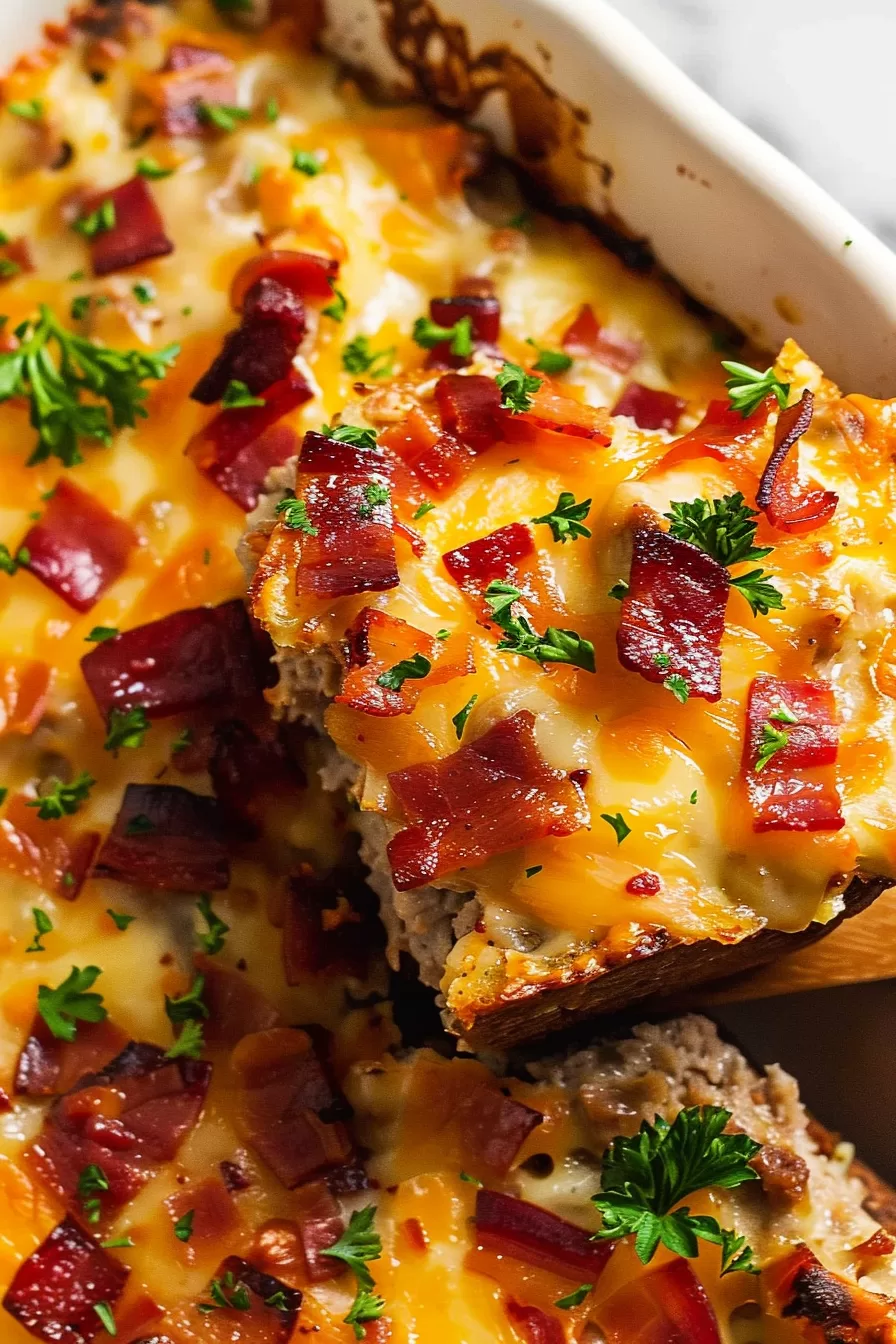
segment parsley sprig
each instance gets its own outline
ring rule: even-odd
[[[385,1300],[374,1292],[375,1283],[367,1263],[377,1259],[382,1255],[382,1243],[380,1235],[373,1227],[377,1207],[371,1205],[352,1213],[347,1228],[339,1240],[321,1253],[344,1262],[355,1276],[357,1288],[355,1299],[344,1321],[352,1326],[357,1340],[364,1339],[363,1323],[380,1318],[385,1308]]]
[[[770,367],[763,372],[736,361],[722,360],[722,367],[730,376],[726,381],[730,405],[745,418],[754,412],[769,394],[773,394],[782,409],[786,406],[790,390],[790,384],[782,382],[775,374],[774,368]]]
[[[561,491],[556,505],[553,510],[546,514],[532,519],[533,524],[545,524],[551,528],[553,539],[561,543],[581,537],[590,538],[593,533],[584,525],[584,520],[588,515],[592,502],[591,497],[578,503],[571,491]]]
[[[406,680],[419,680],[424,678],[430,673],[432,665],[430,659],[421,653],[417,653],[408,659],[404,659],[378,676],[376,680],[376,684],[389,690],[400,691]]]
[[[372,450],[376,448],[377,430],[345,424],[332,427],[325,425],[321,426],[320,434],[335,441],[349,444],[360,448]]]
[[[532,405],[532,397],[543,386],[543,379],[526,373],[522,367],[510,362],[506,362],[495,377],[495,381],[502,393],[501,403],[502,407],[514,413],[520,413],[529,410]]]
[[[75,1040],[78,1021],[97,1023],[106,1019],[107,1012],[101,995],[90,991],[101,973],[101,967],[88,966],[82,969],[75,967],[61,984],[53,989],[43,984],[38,987],[37,1009],[50,1031],[56,1038],[70,1042]]]
[[[698,546],[724,567],[763,558],[771,553],[773,547],[757,547],[753,544],[757,527],[755,510],[746,505],[740,491],[732,495],[709,501],[701,498],[688,502],[670,502],[670,512],[664,515],[670,522],[669,532],[672,536]],[[749,604],[754,615],[766,615],[772,609],[783,610],[783,597],[763,569],[757,568],[730,578],[731,586],[737,589]]]
[[[522,595],[519,589],[506,582],[495,580],[486,588],[485,597],[493,620],[504,633],[497,646],[499,650],[507,650],[540,663],[566,663],[591,672],[595,672],[594,645],[574,631],[549,626],[543,635],[538,634],[525,616],[513,614],[513,605]]]
[[[450,354],[464,358],[471,356],[473,352],[472,319],[468,316],[463,316],[450,327],[443,326],[426,317],[421,317],[416,320],[413,330],[413,340],[424,349],[432,349],[439,344],[450,343]]]
[[[110,1190],[109,1182],[101,1166],[91,1163],[82,1169],[78,1177],[76,1193],[88,1224],[95,1224],[100,1221],[102,1209],[100,1194]]]
[[[165,996],[165,1013],[173,1025],[182,1024],[181,1030],[173,1044],[166,1053],[166,1058],[176,1058],[180,1057],[199,1058],[204,1047],[203,1021],[208,1019],[209,1011],[202,998],[205,985],[205,977],[196,974],[188,991],[178,997]]]
[[[66,815],[73,815],[88,797],[90,790],[96,781],[86,772],[82,772],[69,784],[56,777],[53,778],[40,796],[27,802],[26,806],[36,808],[39,820],[59,820]]]
[[[375,379],[391,377],[394,371],[395,345],[377,351],[371,348],[369,336],[360,335],[343,347],[342,356],[343,369],[352,374],[365,373]]]
[[[688,1207],[675,1208],[689,1195],[708,1188],[732,1189],[759,1177],[749,1165],[762,1146],[744,1134],[723,1134],[732,1113],[721,1107],[707,1106],[682,1109],[671,1124],[658,1115],[652,1125],[645,1120],[635,1137],[616,1137],[603,1155],[600,1193],[592,1198],[604,1221],[594,1239],[613,1239],[633,1234],[637,1256],[646,1265],[661,1243],[674,1253],[689,1258],[698,1255],[698,1238],[721,1246],[721,1275],[737,1271],[759,1273],[751,1248],[731,1229],[722,1229],[714,1217],[691,1214]]]
[[[251,1310],[251,1301],[248,1289],[244,1283],[236,1279],[232,1271],[227,1271],[222,1278],[213,1278],[209,1287],[210,1302],[197,1302],[197,1310],[204,1315],[219,1309],[230,1309],[246,1311]]]
[[[149,730],[150,722],[143,706],[136,706],[128,710],[111,709],[107,723],[107,735],[104,745],[104,749],[116,755],[121,748],[142,748],[146,734]]]
[[[114,430],[135,425],[138,418],[147,417],[145,381],[163,379],[181,349],[174,343],[155,353],[116,350],[94,343],[64,328],[47,305],[41,305],[37,322],[20,324],[15,333],[21,343],[18,349],[0,354],[0,404],[18,395],[29,399],[32,425],[38,433],[38,441],[28,461],[30,466],[56,456],[66,467],[83,462],[79,446],[84,439],[110,445]]]
[[[214,910],[208,893],[202,893],[196,907],[207,927],[207,932],[197,932],[196,937],[206,955],[213,956],[221,951],[225,943],[227,934],[230,930],[230,926],[226,924]]]
[[[291,530],[298,530],[309,536],[317,536],[319,531],[310,521],[305,500],[297,498],[291,491],[276,504],[276,512],[284,526]]]

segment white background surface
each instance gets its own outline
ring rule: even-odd
[[[776,0],[611,0],[617,9],[636,23],[672,60],[728,109],[802,167],[895,250],[896,246],[896,85],[893,62],[896,49],[896,0]]]

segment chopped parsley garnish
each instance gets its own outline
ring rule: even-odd
[[[364,449],[372,450],[376,448],[377,433],[375,429],[343,424],[333,427],[323,425],[320,431],[322,435],[331,439]]]
[[[616,836],[617,845],[621,845],[624,840],[631,832],[631,828],[624,819],[620,812],[615,814],[600,814],[601,819],[605,821],[613,830]]]
[[[334,287],[334,297],[333,301],[321,310],[323,315],[330,317],[334,321],[341,322],[344,318],[346,314],[348,305],[347,299],[344,293],[338,289]]]
[[[672,674],[663,681],[664,688],[670,692],[681,704],[686,704],[689,698],[690,688],[686,679],[679,674]]]
[[[583,523],[589,512],[592,501],[590,498],[578,503],[570,491],[562,491],[554,508],[550,513],[531,519],[534,524],[543,524],[549,526],[554,540],[561,543],[581,537],[590,538],[592,533]]]
[[[766,767],[775,754],[787,746],[789,739],[789,734],[784,730],[775,729],[771,723],[766,723],[763,727],[760,747],[754,767],[754,771],[759,772]]]
[[[118,628],[114,627],[100,626],[94,626],[85,638],[85,642],[98,643],[104,642],[118,636],[119,632]]]
[[[470,1175],[466,1171],[462,1170],[458,1173],[460,1181],[480,1187],[482,1186],[483,1182],[474,1176]]]
[[[391,498],[389,490],[386,486],[378,482],[369,482],[364,488],[365,502],[360,505],[358,511],[360,518],[371,518],[375,505],[390,503]]]
[[[708,500],[700,498],[689,502],[670,502],[670,512],[664,515],[670,522],[669,534],[697,546],[726,568],[746,561],[761,559],[771,553],[773,547],[757,547],[753,544],[757,527],[755,510],[746,505],[740,492],[719,499]],[[741,575],[731,577],[731,585],[743,595],[755,615],[783,609],[783,597],[760,567]]]
[[[122,1237],[111,1238],[100,1243],[104,1249],[121,1249],[134,1247],[135,1243],[130,1236],[120,1236]]]
[[[526,617],[513,615],[513,603],[522,596],[520,590],[509,584],[497,580],[490,583],[485,593],[485,599],[490,609],[492,618],[504,634],[496,648],[506,650],[540,663],[566,663],[590,672],[595,672],[594,645],[573,631],[550,626],[542,636],[535,631]]]
[[[178,755],[187,749],[193,742],[193,735],[190,728],[183,728],[175,739],[171,747],[171,755]]]
[[[364,1339],[363,1323],[380,1318],[385,1308],[384,1299],[373,1292],[375,1282],[367,1266],[370,1261],[378,1259],[382,1253],[382,1241],[373,1226],[376,1210],[375,1206],[369,1205],[362,1210],[353,1212],[346,1230],[336,1243],[321,1253],[342,1261],[354,1274],[357,1286],[356,1297],[344,1322],[352,1325],[356,1339]]]
[[[452,717],[452,722],[455,728],[457,739],[461,740],[469,716],[478,699],[478,694],[474,693],[468,701],[457,714]]]
[[[554,1306],[563,1310],[568,1310],[580,1305],[593,1290],[595,1284],[589,1283],[585,1283],[567,1295],[558,1299],[554,1302]]]
[[[169,1059],[184,1057],[194,1059],[200,1059],[204,1046],[203,1026],[201,1022],[194,1020],[190,1020],[185,1022],[177,1038],[165,1053],[164,1058]]]
[[[220,104],[209,104],[200,102],[197,107],[197,112],[201,121],[224,133],[231,133],[235,131],[239,123],[248,120],[250,116],[249,110],[235,106],[231,106]]]
[[[165,1007],[166,1015],[172,1023],[179,1023],[191,1020],[195,1021],[208,1019],[209,1011],[202,999],[206,979],[201,975],[196,975],[188,991],[178,997],[165,996]]]
[[[525,875],[527,879],[536,875],[543,870],[543,865],[533,865],[525,870]]]
[[[323,165],[319,157],[312,152],[296,148],[292,156],[292,168],[310,177],[316,176],[323,172]]]
[[[76,1190],[77,1197],[80,1201],[87,1221],[92,1224],[99,1223],[101,1215],[101,1201],[98,1194],[109,1190],[109,1182],[103,1170],[99,1165],[92,1163],[85,1167],[79,1174]]]
[[[38,989],[37,1010],[51,1032],[56,1038],[70,1042],[75,1040],[78,1021],[97,1023],[106,1019],[107,1012],[100,994],[89,992],[101,973],[101,967],[87,966],[83,970],[74,966],[64,981],[56,989],[41,984]]]
[[[342,348],[342,363],[345,370],[353,374],[367,374],[374,379],[392,377],[394,369],[395,345],[376,351],[371,348],[369,336],[360,335]]]
[[[294,494],[290,493],[277,504],[276,511],[285,527],[291,530],[298,530],[310,536],[317,536],[319,529],[313,526],[308,518],[306,502],[302,499],[296,498]]]
[[[35,929],[33,940],[25,949],[26,953],[41,953],[46,950],[41,941],[43,937],[53,931],[54,926],[49,916],[40,907],[32,907],[32,913]]]
[[[218,1309],[231,1309],[247,1311],[251,1309],[251,1299],[246,1285],[236,1279],[232,1271],[227,1271],[222,1278],[214,1278],[209,1285],[209,1295],[212,1302],[199,1302],[196,1307],[201,1313],[206,1314]]]
[[[264,1305],[272,1308],[278,1311],[284,1312],[288,1310],[288,1304],[285,1292],[282,1288],[274,1292],[270,1297],[264,1299]]]
[[[15,100],[7,103],[7,110],[13,115],[26,120],[38,120],[43,116],[44,108],[42,100],[38,98],[27,100]]]
[[[0,787],[0,807],[4,803],[8,794],[8,787]]]
[[[22,268],[20,264],[10,258],[0,257],[0,278],[5,279],[10,279],[21,273]]]
[[[723,360],[722,367],[730,376],[725,383],[732,409],[739,411],[744,418],[753,413],[769,394],[773,394],[782,410],[786,405],[791,386],[777,378],[772,367],[761,372],[737,361]]]
[[[507,361],[501,370],[495,377],[495,381],[502,393],[501,406],[516,414],[529,410],[532,405],[532,397],[543,385],[543,379],[527,374],[523,368]]]
[[[130,837],[151,834],[155,829],[155,823],[146,814],[138,813],[127,822],[125,829],[126,836]]]
[[[73,815],[88,797],[90,790],[96,781],[87,772],[81,772],[69,785],[57,778],[53,778],[48,789],[40,796],[27,802],[26,805],[37,809],[39,820],[58,820],[67,815]]]
[[[637,1136],[615,1138],[602,1157],[600,1193],[592,1198],[604,1219],[596,1240],[635,1235],[635,1250],[642,1263],[649,1263],[660,1243],[679,1256],[693,1257],[698,1254],[698,1238],[721,1246],[721,1275],[740,1270],[758,1274],[751,1248],[733,1230],[722,1229],[712,1216],[690,1214],[688,1207],[674,1208],[690,1194],[711,1188],[732,1189],[759,1178],[749,1164],[762,1146],[744,1134],[723,1134],[732,1114],[719,1106],[688,1107],[680,1111],[671,1125],[658,1115],[653,1125],[643,1122]]]
[[[424,678],[430,673],[432,665],[430,660],[420,653],[416,653],[411,658],[403,660],[377,677],[376,684],[390,690],[400,691],[406,680],[419,680]]]
[[[11,577],[15,575],[18,569],[30,563],[30,553],[27,548],[20,547],[14,556],[10,552],[6,544],[0,543],[0,571]]]
[[[154,285],[150,282],[138,282],[133,285],[132,292],[137,300],[141,305],[146,305],[152,303],[157,296],[157,292]]]
[[[136,917],[134,915],[118,912],[108,907],[106,913],[111,918],[117,929],[121,931],[126,930]]]
[[[664,652],[658,652],[653,659],[653,664],[661,670],[667,670],[671,664],[670,656]]]
[[[117,1329],[111,1308],[107,1302],[103,1301],[94,1305],[93,1310],[98,1317],[104,1329],[109,1335],[113,1337],[117,1335]]]
[[[689,799],[689,803],[692,805],[696,805],[698,798],[698,792],[695,788],[692,792]]]
[[[538,353],[538,358],[533,365],[534,370],[544,373],[550,376],[560,374],[569,370],[573,362],[572,357],[564,352],[540,347],[533,340],[528,339],[527,344],[531,345]]]
[[[422,518],[428,513],[436,508],[436,504],[426,501],[419,505],[412,516],[414,521],[420,520]]]
[[[423,348],[429,350],[440,344],[450,343],[450,351],[453,355],[464,358],[471,356],[473,352],[472,319],[465,315],[450,327],[443,326],[426,317],[421,317],[416,320],[413,330],[413,340]]]
[[[182,1215],[174,1224],[174,1234],[177,1239],[184,1243],[188,1242],[193,1234],[193,1223],[196,1211],[191,1209]]]
[[[143,745],[146,734],[151,726],[145,710],[141,705],[128,710],[111,709],[107,723],[107,735],[103,748],[116,754],[120,748],[138,748]]]
[[[116,225],[116,210],[114,201],[110,198],[106,198],[97,208],[87,214],[75,220],[72,226],[74,230],[87,239],[91,239],[105,232],[111,231]]]
[[[612,586],[607,595],[615,600],[622,601],[628,595],[629,589],[628,581],[620,580]]]
[[[278,120],[280,113],[280,107],[277,99],[270,96],[265,105],[265,118],[270,123],[274,123]]]
[[[163,167],[155,158],[147,156],[139,158],[135,167],[136,174],[149,180],[161,180],[171,175],[176,171],[173,167]]]
[[[180,351],[174,344],[154,353],[114,350],[89,341],[63,328],[47,305],[41,305],[37,324],[22,323],[15,331],[21,342],[17,350],[0,354],[0,403],[21,395],[30,401],[32,426],[38,431],[38,442],[28,461],[30,466],[56,456],[67,467],[84,461],[79,450],[80,440],[92,440],[110,446],[114,429],[134,426],[138,418],[147,416],[145,380],[161,380]],[[53,341],[59,349],[58,363],[54,361],[49,349]]]
[[[197,904],[197,909],[207,925],[207,932],[197,932],[197,939],[204,952],[209,956],[214,956],[222,950],[230,927],[217,915],[212,906],[208,893],[202,893]]]
[[[70,308],[70,316],[73,321],[83,321],[86,317],[90,309],[92,302],[92,296],[88,294],[83,294],[75,297],[72,301]]]
[[[221,405],[223,409],[227,410],[263,406],[267,404],[264,398],[254,396],[246,384],[239,380],[230,380],[221,399]]]

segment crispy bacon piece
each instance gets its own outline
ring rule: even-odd
[[[416,888],[463,867],[478,866],[492,856],[512,850],[547,835],[569,835],[587,823],[588,814],[579,791],[564,773],[551,767],[539,753],[534,736],[535,716],[523,709],[445,759],[416,765],[389,774],[389,781],[406,814],[407,827],[395,835],[387,847],[394,883],[401,891]]]
[[[521,591],[521,604],[529,618],[537,624],[552,623],[555,617],[557,604],[552,598],[538,570],[538,551],[530,529],[525,524],[513,523],[444,554],[442,560],[450,576],[469,599],[481,623],[491,623],[492,613],[485,599],[485,591],[494,580],[512,584]]]
[[[659,430],[671,431],[675,428],[682,412],[688,404],[685,400],[668,392],[650,388],[633,381],[626,388],[612,411],[612,415],[631,417],[641,429],[654,431]]]
[[[268,1030],[281,1024],[281,1015],[261,990],[255,987],[243,972],[221,966],[211,957],[196,954],[194,961],[196,969],[204,977],[203,1000],[210,1014],[204,1024],[204,1036],[208,1045],[232,1048],[247,1034]]]
[[[642,351],[641,343],[627,339],[609,329],[601,328],[590,305],[586,303],[582,305],[576,317],[562,338],[562,346],[565,352],[573,357],[592,358],[619,373],[627,373],[640,358]]]
[[[222,410],[190,440],[185,452],[203,474],[247,512],[255,508],[269,470],[282,464],[298,451],[298,435],[291,425],[279,423],[283,417],[313,397],[313,391],[304,376],[297,369],[291,369],[287,377],[266,390],[264,406]]]
[[[201,893],[225,888],[229,882],[229,861],[227,853],[225,819],[216,799],[195,794],[178,786],[128,784],[113,828],[102,845],[92,871],[92,876],[113,879],[152,889]]]
[[[339,1276],[345,1269],[344,1264],[333,1257],[324,1255],[323,1251],[335,1244],[345,1231],[345,1223],[338,1204],[324,1181],[315,1181],[304,1187],[299,1196],[300,1206],[299,1237],[308,1278],[314,1283],[326,1281]]]
[[[123,711],[141,706],[152,719],[200,709],[233,706],[256,697],[262,685],[259,651],[243,601],[236,599],[217,606],[187,609],[130,630],[101,643],[81,659],[81,669],[101,716],[106,719],[113,707]]]
[[[122,1292],[130,1272],[127,1266],[107,1252],[70,1217],[66,1217],[19,1267],[3,1301],[3,1308],[34,1336],[51,1344],[87,1344],[105,1330],[93,1307],[104,1302],[113,1308]]]
[[[101,1167],[110,1187],[99,1196],[104,1215],[123,1206],[150,1180],[162,1164],[171,1161],[202,1112],[211,1074],[211,1064],[189,1059],[166,1060],[163,1051],[153,1044],[132,1042],[100,1072],[83,1076],[76,1086],[54,1103],[27,1155],[44,1181],[77,1212],[77,1187],[80,1174],[91,1163]]]
[[[482,452],[504,436],[504,413],[501,408],[501,393],[494,379],[481,375],[464,375],[449,373],[440,379],[435,389],[435,398],[443,429],[458,439],[475,453]]]
[[[221,352],[190,393],[192,399],[208,406],[220,401],[231,381],[243,382],[253,396],[260,396],[290,376],[293,361],[306,330],[306,314],[303,300],[293,291],[271,277],[261,277],[245,295],[240,326],[231,331],[226,338]]]
[[[455,1113],[455,1125],[469,1159],[464,1167],[475,1175],[501,1177],[506,1175],[527,1137],[544,1120],[542,1113],[505,1095],[500,1089],[484,1081],[467,1090],[458,1103]]]
[[[471,322],[471,336],[474,347],[494,350],[500,337],[500,302],[492,295],[484,296],[459,294],[449,298],[435,298],[430,301],[430,317],[432,321],[448,329],[465,317],[469,317]],[[450,341],[438,344],[429,351],[426,363],[431,368],[457,369],[469,363],[471,357],[452,354]]]
[[[358,867],[345,864],[329,873],[318,874],[307,864],[289,879],[284,912],[282,951],[286,984],[297,985],[305,982],[309,974],[325,971],[363,976],[371,956],[382,944],[382,932],[366,882]]]
[[[169,49],[166,61],[159,72],[145,76],[139,90],[148,107],[137,109],[138,120],[154,127],[160,133],[170,137],[214,134],[214,128],[202,119],[200,106],[233,106],[238,102],[234,63],[222,52],[185,43],[173,43]]]
[[[75,830],[69,818],[58,821],[40,821],[35,809],[28,806],[29,797],[22,793],[12,798],[7,804],[0,822],[0,868],[24,877],[57,896],[71,901],[76,898],[89,871],[100,837],[98,832]]]
[[[58,482],[42,516],[28,531],[21,544],[31,556],[26,567],[51,590],[77,611],[87,612],[125,571],[131,550],[137,545],[137,537],[130,525],[110,512],[94,497],[63,476]]]
[[[403,422],[384,431],[380,436],[379,443],[398,455],[416,477],[426,484],[434,494],[443,495],[455,489],[469,472],[476,458],[476,451],[453,434],[444,429],[420,407],[414,407]]]
[[[743,458],[746,450],[756,443],[764,432],[770,414],[777,405],[774,397],[767,397],[751,415],[745,418],[725,400],[711,400],[701,422],[673,443],[660,462],[663,467],[679,462],[707,456],[720,460],[737,460]]]
[[[113,189],[95,193],[83,203],[82,218],[87,216],[110,200],[114,206],[115,222],[112,228],[100,230],[89,241],[93,271],[96,276],[102,276],[172,253],[175,246],[165,233],[164,222],[145,178],[137,176]]]
[[[302,1302],[302,1292],[273,1276],[263,1272],[241,1257],[231,1255],[218,1266],[214,1276],[227,1298],[242,1285],[249,1297],[249,1308],[226,1308],[216,1304],[216,1309],[200,1317],[193,1302],[185,1303],[169,1315],[170,1328],[176,1338],[191,1341],[201,1339],[211,1344],[283,1344],[292,1339]],[[212,1303],[210,1284],[199,1300]],[[201,1330],[197,1326],[197,1318],[202,1322]]]
[[[859,1287],[824,1267],[807,1245],[801,1244],[763,1271],[763,1286],[769,1309],[783,1318],[793,1318],[819,1327],[818,1338],[829,1339],[870,1340],[872,1336],[865,1332],[891,1318],[893,1303],[891,1299]]]
[[[188,1263],[193,1263],[199,1253],[228,1238],[238,1229],[240,1222],[239,1212],[230,1192],[219,1175],[211,1175],[195,1184],[191,1184],[165,1199],[164,1204],[173,1225],[190,1211],[193,1215],[191,1224],[192,1232],[188,1242],[184,1243],[182,1253]]]
[[[349,1113],[347,1105],[330,1081],[308,1033],[297,1028],[281,1027],[245,1036],[233,1052],[232,1064],[239,1080],[239,1115],[246,1137],[286,1188],[291,1189],[348,1163],[353,1156],[352,1142],[344,1121]]]
[[[576,1281],[597,1283],[612,1251],[610,1243],[593,1241],[588,1230],[573,1224],[540,1207],[495,1190],[480,1187],[476,1196],[475,1227],[477,1243],[481,1247]]]
[[[297,593],[323,599],[371,591],[384,591],[399,585],[395,548],[391,500],[371,503],[367,496],[368,486],[388,484],[389,468],[381,452],[344,443],[312,431],[305,435],[298,465],[297,492],[305,502],[309,524],[316,530],[314,535],[302,533],[300,564],[296,574]]]
[[[728,571],[700,548],[654,529],[636,529],[633,534],[633,551],[629,590],[623,601],[617,636],[618,655],[622,665],[652,682],[662,683],[671,676],[684,677],[691,695],[717,702],[721,694],[721,644],[729,586]]]
[[[248,259],[237,272],[232,283],[230,295],[231,305],[235,311],[241,311],[247,296],[257,282],[264,278],[273,279],[304,300],[325,302],[332,298],[335,283],[339,274],[340,264],[338,260],[315,253],[297,251],[270,249]]]
[[[800,534],[810,532],[831,520],[839,502],[837,494],[812,485],[802,486],[799,480],[798,452],[792,452],[811,425],[814,401],[812,392],[805,390],[799,402],[780,411],[776,426],[773,451],[763,471],[756,497],[759,507],[764,510],[772,526],[786,532]]]
[[[213,745],[208,767],[215,796],[236,829],[250,839],[261,835],[265,810],[273,797],[285,798],[305,786],[305,774],[285,746],[276,724],[263,720],[254,727],[239,719],[227,719],[217,723],[212,730]]]
[[[505,419],[502,438],[518,438],[516,431],[520,425],[593,441],[596,446],[608,446],[610,442],[608,413],[605,408],[594,408],[558,392],[545,380],[541,388],[533,395],[531,408],[515,415],[508,411],[503,412]]]
[[[753,680],[748,697],[743,769],[754,816],[753,826],[755,831],[780,830],[790,831],[837,830],[844,826],[834,767],[839,743],[834,694],[830,683],[811,680],[784,680],[764,675]],[[785,734],[787,740],[759,771],[755,770],[763,748],[766,728]]]
[[[687,1261],[680,1257],[658,1268],[635,1276],[594,1310],[593,1319],[599,1324],[608,1344],[722,1344],[718,1323],[707,1294]]]
[[[566,1335],[558,1317],[549,1314],[534,1306],[517,1303],[513,1298],[505,1303],[505,1309],[509,1318],[523,1335],[528,1344],[566,1344]]]
[[[469,642],[457,635],[438,640],[400,619],[370,607],[364,607],[346,634],[349,654],[345,677],[336,701],[377,717],[391,717],[412,712],[424,690],[472,673],[475,669]],[[378,678],[404,660],[411,659],[418,655],[427,659],[432,668],[423,679],[406,679],[398,691],[379,685]]]
[[[110,1063],[127,1043],[127,1035],[107,1018],[98,1023],[80,1022],[75,1039],[69,1042],[54,1037],[39,1014],[33,1019],[28,1036],[19,1055],[14,1078],[14,1091],[16,1095],[50,1096],[67,1092],[88,1072],[94,1072]]]

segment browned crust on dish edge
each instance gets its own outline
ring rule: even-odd
[[[733,945],[724,945],[709,939],[657,949],[588,980],[552,987],[532,986],[513,999],[478,1015],[469,1028],[451,1020],[447,1025],[473,1049],[502,1049],[564,1029],[581,1020],[630,1008],[633,1004],[661,1004],[668,1009],[670,998],[701,984],[747,971],[820,940],[846,920],[864,910],[894,883],[892,878],[856,875],[844,894],[844,910],[827,924],[814,923],[798,933],[765,929]]]

